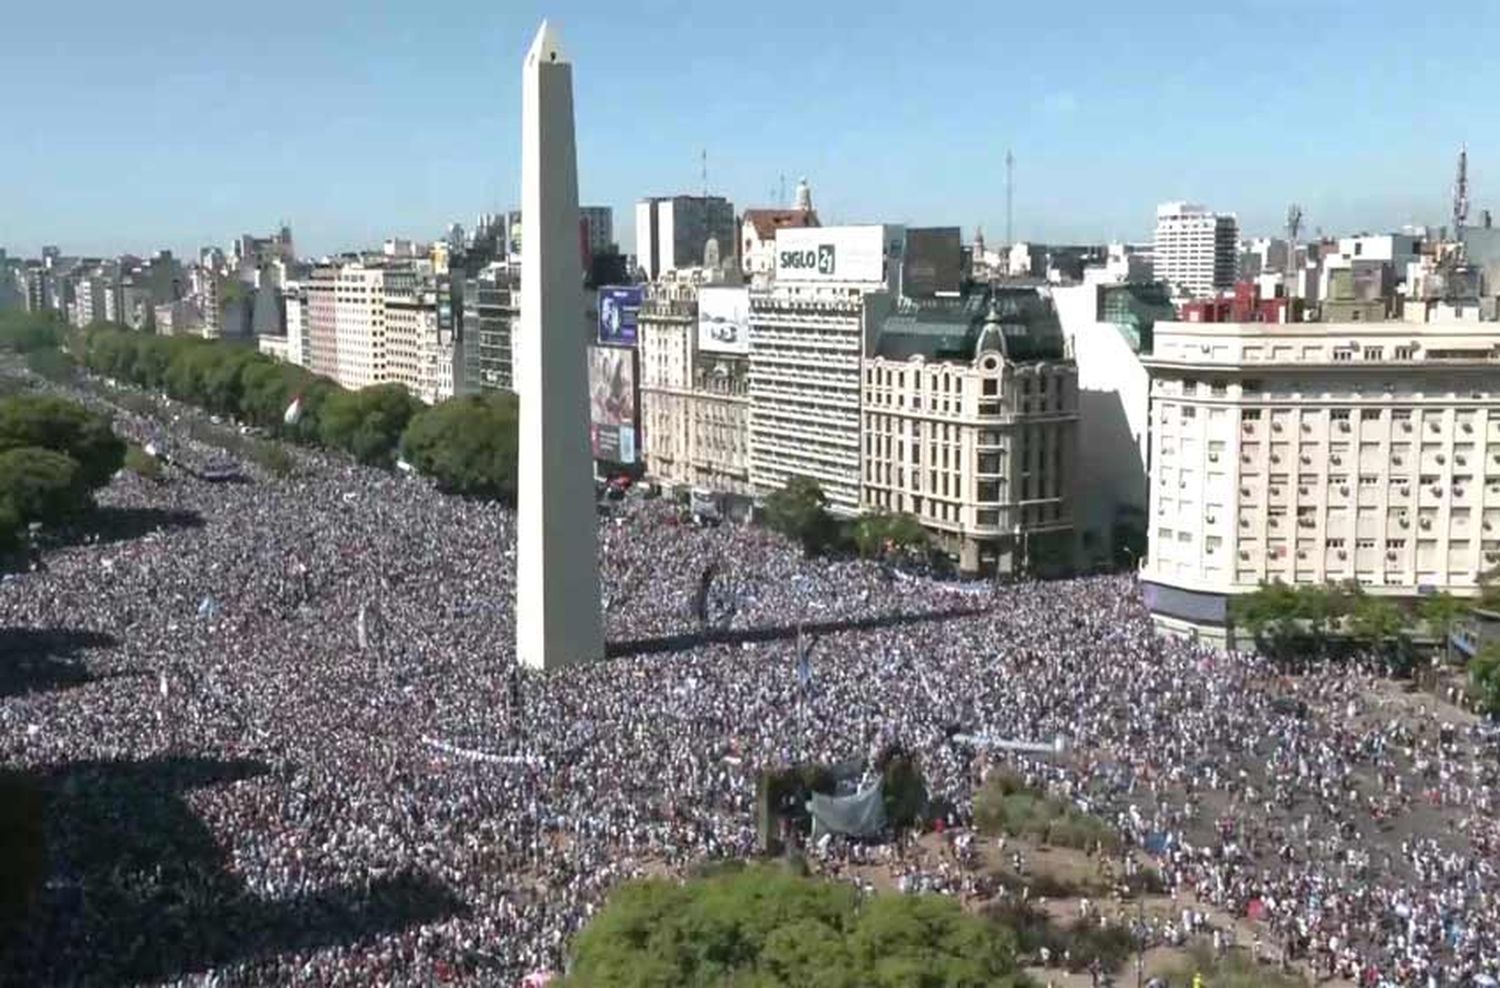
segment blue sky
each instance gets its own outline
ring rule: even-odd
[[[1186,197],[1238,214],[1248,233],[1273,232],[1291,200],[1303,204],[1309,230],[1391,229],[1409,221],[1444,222],[1457,145],[1469,142],[1474,205],[1500,209],[1500,60],[1491,56],[1500,28],[1500,4],[1317,0],[1134,3],[896,2],[528,2],[524,0],[260,0],[249,3],[9,3],[0,22],[0,68],[8,94],[0,139],[0,245],[27,255],[52,242],[73,253],[143,252],[160,245],[183,251],[291,222],[304,253],[371,245],[391,234],[430,239],[449,221],[514,204],[519,194],[520,60],[541,17],[552,18],[574,63],[582,199],[614,206],[620,239],[629,236],[632,203],[642,195],[699,189],[699,150],[708,150],[709,187],[742,207],[769,204],[780,177],[808,176],[825,222],[885,221],[982,227],[993,241],[1004,235],[1004,150],[1015,149],[1017,238],[1094,240],[1148,237],[1157,201]]]

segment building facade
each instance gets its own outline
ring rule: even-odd
[[[1428,324],[1421,329],[1392,323],[1157,324],[1151,373],[1150,551],[1141,575],[1148,602],[1160,628],[1232,643],[1226,619],[1229,598],[1269,581],[1304,584],[1355,580],[1370,593],[1409,596],[1440,590],[1472,595],[1478,574],[1500,563],[1500,331],[1494,323]]]
[[[503,265],[495,264],[484,269],[466,283],[463,293],[463,351],[470,391],[514,391],[514,335],[519,316],[519,279]]]
[[[705,256],[711,239],[716,245],[720,261],[736,256],[737,231],[732,203],[720,196],[679,195],[641,200],[636,206],[636,242],[637,266],[644,271],[647,280],[655,280],[665,271],[716,265]]]
[[[317,265],[309,274],[305,284],[306,304],[304,308],[305,338],[307,342],[305,366],[315,374],[337,380],[339,372],[339,351],[338,326],[336,317],[339,269],[337,265]]]
[[[1152,254],[1155,279],[1166,282],[1177,293],[1198,296],[1210,296],[1233,285],[1238,266],[1238,227],[1234,215],[1212,213],[1200,205],[1182,202],[1171,202],[1158,206],[1155,235]]]
[[[748,340],[740,341],[738,329],[730,339],[716,338],[710,328],[715,311],[747,312],[749,295],[744,287],[712,284],[719,271],[692,270],[671,272],[648,288],[638,321],[642,454],[649,474],[664,485],[697,488],[741,496],[750,495],[749,456]]]
[[[1073,482],[1078,420],[1077,373],[1049,298],[1033,289],[1000,289],[958,300],[905,303],[884,321],[873,353],[863,364],[861,503],[865,510],[911,513],[957,561],[962,572],[1012,576],[1067,571],[1073,559]]]
[[[806,476],[820,483],[831,510],[850,515],[860,510],[862,361],[893,305],[903,254],[904,227],[887,225],[778,229],[773,283],[766,289],[751,289],[749,301],[750,480],[757,495],[764,496],[782,487],[793,476]]]

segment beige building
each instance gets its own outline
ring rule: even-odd
[[[1441,589],[1470,595],[1478,573],[1500,563],[1500,330],[1496,323],[1405,324],[1389,323],[1156,324],[1154,354],[1145,361],[1151,376],[1150,550],[1141,579],[1159,627],[1225,641],[1227,598],[1273,580],[1299,584],[1354,580],[1371,593],[1409,596]]]
[[[722,310],[732,323],[734,312],[748,309],[748,295],[744,287],[713,283],[701,269],[669,272],[648,288],[638,322],[642,451],[648,474],[661,483],[739,495],[749,495],[749,412],[747,339],[748,327],[743,325],[726,330],[713,317]],[[707,297],[707,304],[700,309],[700,299]]]
[[[386,350],[386,368],[382,380],[402,384],[412,394],[428,404],[440,400],[439,341],[436,289],[413,268],[395,268],[385,272],[384,295]],[[449,371],[447,388],[450,395],[452,375]]]
[[[336,315],[338,276],[339,268],[335,265],[319,265],[311,271],[304,285],[306,302],[303,309],[306,367],[315,374],[338,380],[338,344]]]
[[[918,517],[967,572],[1012,575],[1066,570],[1073,556],[1073,496],[1078,417],[1077,369],[1070,357],[1051,301],[1033,289],[1012,289],[962,300],[907,303],[883,322],[872,354],[863,362],[861,499],[863,509],[910,513]]]

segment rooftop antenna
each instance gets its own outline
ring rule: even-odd
[[[1469,200],[1467,170],[1467,153],[1466,144],[1462,144],[1458,155],[1457,170],[1453,191],[1452,206],[1452,224],[1453,238],[1456,242],[1461,239],[1461,231],[1467,220],[1469,209]]]
[[[780,208],[785,208],[787,204],[786,187],[786,178],[784,172],[779,175],[779,196],[777,203]]]
[[[1006,243],[1008,247],[1014,243],[1013,236],[1013,176],[1014,156],[1008,148],[1005,156],[1006,176]]]
[[[706,149],[702,149],[700,153],[701,176],[702,186],[702,193],[705,198],[708,194],[708,177],[707,154]]]

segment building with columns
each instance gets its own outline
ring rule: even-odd
[[[1158,627],[1233,645],[1226,618],[1229,598],[1272,580],[1298,584],[1355,581],[1369,593],[1407,597],[1442,590],[1473,595],[1478,575],[1500,560],[1500,325],[1473,321],[1415,326],[1399,323],[1164,323],[1156,323],[1154,352],[1144,362],[1150,374],[1149,553],[1140,577]]]

